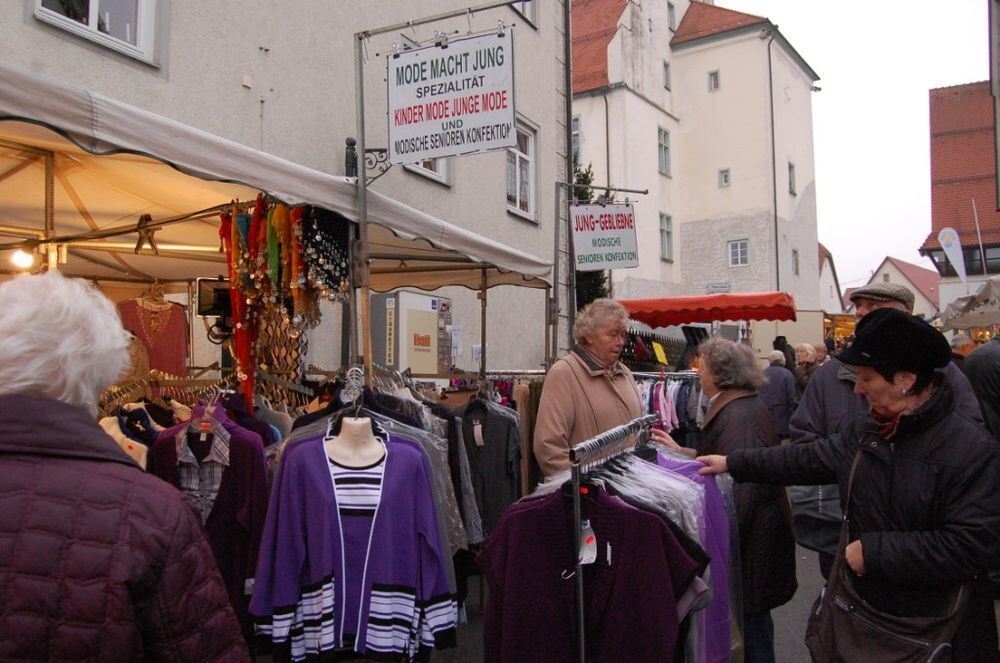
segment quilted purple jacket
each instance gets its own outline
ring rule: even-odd
[[[111,440],[84,410],[52,399],[20,395],[0,396],[0,660],[203,661],[247,661],[248,653],[195,509],[173,487],[145,473]]]

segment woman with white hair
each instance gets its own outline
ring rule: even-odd
[[[143,472],[95,422],[99,394],[119,377],[128,359],[128,337],[112,303],[86,282],[51,273],[19,277],[0,284],[0,515],[0,548],[12,554],[0,554],[0,660],[99,660],[246,661],[249,656],[196,511],[173,487]]]
[[[626,340],[628,315],[626,309],[616,300],[601,298],[590,303],[578,313],[574,327],[575,345],[571,352],[554,364],[547,375],[543,388],[534,434],[534,452],[542,472],[548,476],[570,467],[569,448],[642,415],[637,387],[630,371],[619,359]],[[653,429],[654,440],[666,443],[671,439],[666,433]]]
[[[811,344],[805,343],[798,343],[795,347],[796,357],[795,376],[796,386],[799,396],[804,392],[809,380],[818,367],[817,358],[815,349]]]

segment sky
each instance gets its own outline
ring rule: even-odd
[[[931,230],[928,90],[989,79],[989,64],[987,0],[877,0],[865,2],[836,2],[832,0],[716,0],[715,5],[769,18],[818,75],[820,91],[813,94],[813,119],[819,240],[832,252],[842,290],[864,284],[887,255],[931,268],[930,260],[919,255],[918,249]]]

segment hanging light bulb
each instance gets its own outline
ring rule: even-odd
[[[25,250],[18,249],[11,255],[11,261],[18,269],[30,269],[34,263],[34,256],[30,253],[23,251]]]

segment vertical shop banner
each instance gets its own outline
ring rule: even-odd
[[[951,263],[953,268],[963,284],[968,285],[965,261],[959,236],[956,230],[950,227],[940,229],[938,236],[938,240],[947,258]]]
[[[516,145],[514,102],[513,45],[512,30],[452,41],[442,45],[400,52],[389,55],[387,64],[389,163],[396,165],[417,163],[428,159],[480,152]]]
[[[575,256],[575,270],[580,271],[595,271],[638,267],[638,258],[634,208],[631,204],[607,204],[605,205],[572,205],[571,210],[571,225],[573,232]]]

